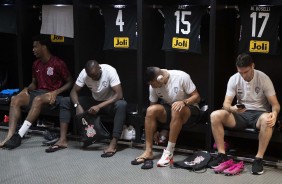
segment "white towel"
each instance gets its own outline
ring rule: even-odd
[[[72,38],[74,37],[73,20],[73,6],[71,5],[58,6],[50,5],[42,5],[42,24],[40,32],[42,34],[54,34],[59,36],[63,36]]]

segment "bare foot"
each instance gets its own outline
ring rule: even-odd
[[[105,149],[104,148],[104,153],[112,152],[116,152],[117,143],[117,139],[115,138],[113,138],[110,143],[108,147]]]
[[[151,152],[146,152],[146,150],[143,154],[136,158],[138,159],[135,161],[138,161],[136,162],[141,161],[145,159],[153,159],[153,153]]]
[[[62,140],[60,139],[53,145],[56,145],[66,147],[68,146],[68,144],[66,140]]]
[[[6,137],[0,144],[0,148],[2,148],[6,142],[10,139],[10,137]]]

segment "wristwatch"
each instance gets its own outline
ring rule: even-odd
[[[183,101],[186,107],[188,105],[188,101],[187,100],[183,100]]]
[[[76,108],[81,104],[75,103],[74,106]]]

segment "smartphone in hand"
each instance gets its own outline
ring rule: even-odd
[[[239,109],[244,109],[245,107],[245,105],[243,104],[236,104],[236,107]]]

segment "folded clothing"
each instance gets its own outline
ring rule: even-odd
[[[19,91],[19,89],[5,89],[1,91],[0,94],[1,95],[13,95],[18,93]]]

